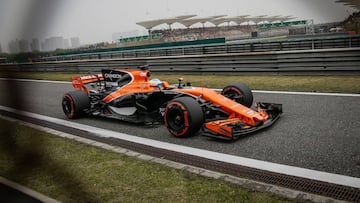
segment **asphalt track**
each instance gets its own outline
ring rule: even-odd
[[[276,124],[270,128],[252,135],[244,137],[234,142],[226,142],[200,136],[181,139],[172,137],[163,125],[149,126],[141,126],[113,120],[91,117],[78,119],[77,122],[88,125],[161,141],[228,154],[276,163],[322,171],[356,177],[360,177],[360,101],[360,97],[332,95],[283,94],[279,93],[254,93],[254,100],[259,101],[279,103],[283,104],[283,114]],[[9,101],[10,95],[20,94],[22,98],[20,104],[23,110],[66,120],[60,105],[62,95],[66,92],[72,90],[71,84],[67,83],[36,82],[30,81],[10,81],[0,80],[0,105],[16,107],[15,101]]]

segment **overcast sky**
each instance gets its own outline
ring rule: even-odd
[[[7,50],[7,45],[10,40],[26,38],[25,39],[37,38],[41,40],[53,36],[63,36],[64,38],[79,37],[82,44],[104,41],[112,41],[112,33],[139,30],[140,35],[146,30],[136,24],[136,22],[171,17],[188,14],[195,14],[203,17],[215,15],[226,15],[231,16],[246,15],[250,15],[254,16],[259,15],[291,15],[297,18],[297,20],[309,19],[313,19],[315,23],[331,22],[345,20],[343,19],[355,10],[341,4],[336,4],[334,0],[277,0],[271,1],[267,0],[0,0],[0,40],[3,50]]]

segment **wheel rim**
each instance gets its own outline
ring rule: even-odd
[[[185,123],[184,118],[183,111],[177,106],[172,106],[169,110],[169,111],[167,115],[167,122],[170,128],[177,132],[183,131],[181,130],[184,129],[185,125],[183,124]]]
[[[177,102],[173,102],[168,105],[165,114],[165,118],[164,116],[165,123],[170,133],[177,137],[181,137],[185,135],[189,130],[189,119],[187,110],[182,104]]]
[[[72,99],[67,95],[65,95],[62,102],[62,107],[65,114],[68,118],[69,118],[73,117],[74,113],[74,104]]]

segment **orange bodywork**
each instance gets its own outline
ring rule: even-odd
[[[159,90],[158,84],[152,84],[148,79],[150,76],[150,72],[146,70],[142,71],[136,70],[119,70],[119,71],[127,73],[132,77],[132,81],[107,96],[102,100],[107,103],[121,96],[135,92],[139,93],[143,93],[155,91]],[[98,74],[96,75],[90,75],[78,77],[71,77],[73,87],[78,90],[84,90],[88,95],[89,91],[85,84],[92,83],[105,80],[102,74]],[[171,87],[167,82],[163,81],[161,86],[165,89]]]
[[[211,101],[213,105],[218,106],[223,110],[226,112],[230,113],[229,119],[235,118],[240,119],[240,120],[248,125],[254,126],[256,122],[263,122],[267,120],[268,119],[268,115],[264,112],[258,112],[244,106],[222,95],[211,89],[205,88],[195,87],[191,87],[193,88],[185,89],[178,89],[173,91],[191,94],[192,95],[198,97],[207,101]]]
[[[249,128],[256,125],[258,123],[262,123],[266,121],[269,117],[267,113],[259,108],[259,111],[255,111],[232,100],[222,95],[211,89],[195,87],[188,89],[179,89],[174,91],[186,93],[199,97],[207,101],[211,101],[213,105],[218,106],[226,112],[230,113],[229,118],[225,120],[221,120],[213,121],[205,123],[205,128],[211,131],[226,137],[231,138],[233,137],[233,128],[230,126],[234,126],[239,123],[243,123],[246,125],[245,128]]]
[[[144,93],[153,91],[158,90],[157,86],[152,86],[150,82],[148,81],[149,75],[150,77],[149,71],[129,70],[125,71],[121,72],[126,72],[130,74],[132,78],[131,82],[130,82],[119,89],[110,94],[102,100],[106,103],[107,103],[123,95],[124,95],[136,92],[139,93]]]
[[[259,107],[257,112],[226,97],[211,89],[199,87],[176,88],[175,86],[170,86],[167,82],[161,81],[161,88],[159,88],[159,84],[154,84],[149,82],[150,72],[147,70],[117,70],[119,71],[127,73],[132,77],[130,82],[111,93],[104,98],[102,102],[108,103],[121,96],[133,93],[145,93],[155,91],[172,91],[190,95],[207,101],[211,101],[213,105],[217,106],[229,114],[228,119],[208,122],[205,125],[206,128],[221,135],[231,138],[232,136],[232,126],[240,122],[245,124],[244,128],[249,128],[263,122],[268,121],[269,115]],[[89,92],[85,85],[86,84],[105,80],[102,74],[97,75],[91,75],[79,77],[73,77],[72,80],[73,88],[84,91],[88,94]]]
[[[88,95],[89,91],[88,89],[85,85],[85,84],[92,83],[99,81],[103,81],[104,79],[101,73],[96,75],[90,75],[78,77],[73,77],[71,78],[73,87],[78,90],[80,90],[85,91]]]

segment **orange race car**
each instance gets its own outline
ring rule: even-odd
[[[66,93],[62,99],[62,107],[65,114],[70,119],[79,117],[85,115],[93,115],[110,118],[113,118],[136,123],[151,124],[158,123],[163,121],[171,134],[177,137],[185,137],[195,134],[200,130],[203,135],[218,138],[230,140],[239,138],[239,136],[253,132],[267,127],[273,124],[279,117],[282,112],[282,104],[264,103],[260,102],[256,103],[254,109],[250,109],[253,103],[253,96],[251,90],[245,85],[241,83],[236,83],[226,86],[220,94],[214,90],[202,87],[192,87],[191,84],[184,84],[180,78],[179,83],[175,85],[170,85],[166,82],[158,79],[150,79],[151,74],[146,65],[142,66],[135,70],[102,70],[102,74],[91,75],[79,77],[72,77],[72,81],[73,87],[77,90]]]

